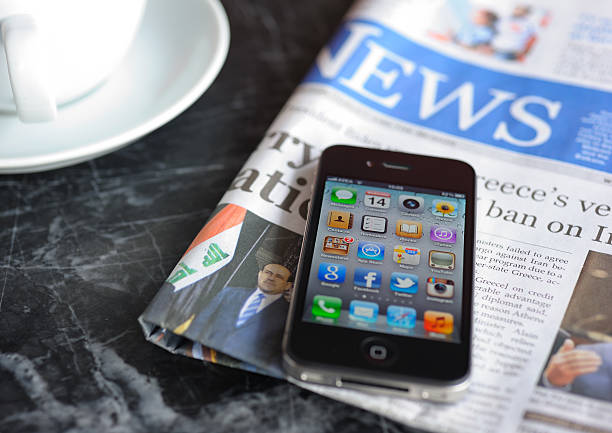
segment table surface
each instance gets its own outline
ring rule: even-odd
[[[349,0],[294,2],[281,0],[233,1],[223,2],[230,20],[232,39],[227,62],[214,84],[194,105],[168,124],[113,154],[67,168],[41,173],[0,177],[0,255],[3,261],[0,276],[0,431],[95,432],[297,431],[301,432],[406,431],[404,427],[376,415],[302,390],[285,382],[171,354],[145,341],[137,319],[215,206],[234,177],[340,21],[350,4]]]

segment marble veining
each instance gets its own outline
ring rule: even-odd
[[[48,172],[0,177],[0,432],[281,432],[394,432],[408,429],[379,416],[320,396],[275,379],[173,355],[145,341],[137,319],[185,250],[308,68],[349,7],[350,0],[296,2],[223,0],[230,22],[232,38],[228,60],[214,84],[195,104],[167,125],[112,154],[82,164]]]
[[[6,416],[0,425],[9,428],[13,426],[34,427],[41,431],[90,432],[189,432],[200,431],[204,425],[207,431],[317,432],[333,427],[340,417],[346,418],[352,411],[362,427],[381,428],[385,431],[394,431],[393,425],[376,415],[354,409],[344,409],[342,415],[333,409],[340,404],[331,404],[321,397],[305,396],[305,392],[291,386],[279,384],[261,392],[244,393],[223,397],[214,403],[204,406],[193,416],[184,415],[166,404],[161,386],[157,380],[142,374],[119,357],[114,350],[100,343],[91,343],[88,350],[94,361],[90,372],[99,395],[96,399],[68,404],[55,397],[49,384],[41,374],[37,365],[42,359],[35,361],[16,353],[0,353],[0,368],[9,373],[34,406],[30,409]]]

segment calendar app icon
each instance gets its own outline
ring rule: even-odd
[[[382,209],[387,209],[390,207],[391,199],[391,194],[386,192],[380,191],[365,191],[364,204],[366,207]]]

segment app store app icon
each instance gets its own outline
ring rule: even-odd
[[[384,259],[384,253],[385,249],[383,244],[379,243],[371,242],[359,242],[358,247],[358,257],[364,259],[376,260],[379,261]]]

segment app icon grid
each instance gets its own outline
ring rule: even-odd
[[[312,271],[310,276],[308,298],[312,304],[315,296],[332,296],[342,300],[342,313],[336,320],[336,326],[373,326],[378,332],[395,333],[416,332],[420,337],[427,338],[424,320],[425,311],[441,311],[449,314],[456,320],[451,334],[456,338],[460,307],[461,284],[453,285],[444,293],[428,290],[428,279],[433,277],[454,282],[461,281],[463,260],[461,251],[464,221],[463,217],[465,204],[461,199],[441,197],[438,191],[391,190],[369,184],[351,184],[327,180],[322,205]],[[377,304],[377,315],[367,320],[351,318],[351,304],[352,300]],[[402,311],[411,313],[396,324],[388,316],[399,309],[414,309]],[[401,227],[411,232],[398,234],[399,220],[415,225]],[[430,253],[437,250],[434,260],[435,266],[431,266]],[[326,237],[327,241],[328,251],[322,251]],[[452,256],[452,266],[445,260]],[[370,207],[365,204],[366,198],[370,200]],[[414,320],[415,326],[406,326]],[[312,320],[307,313],[305,319]],[[448,303],[440,306],[442,300]],[[366,312],[365,308],[356,311]]]

